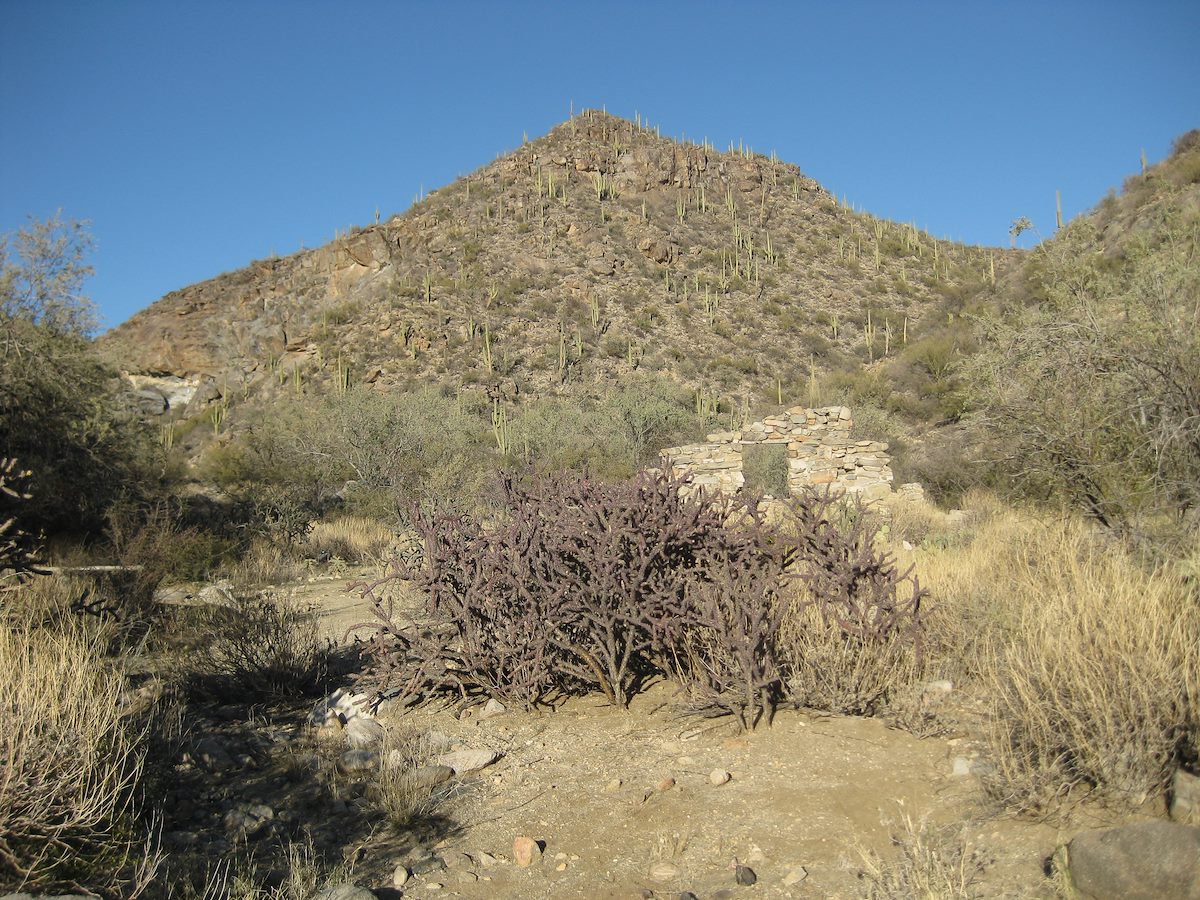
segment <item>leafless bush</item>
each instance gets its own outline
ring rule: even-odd
[[[268,591],[240,599],[236,608],[214,610],[209,621],[210,642],[197,659],[191,681],[192,691],[220,696],[234,695],[241,699],[272,699],[314,695],[324,688],[328,671],[331,650],[320,638],[315,617],[288,600]]]
[[[891,556],[878,546],[879,520],[861,505],[810,494],[786,505],[781,529],[797,546],[794,589],[789,595],[778,642],[791,698],[800,705],[845,713],[874,715],[896,689],[912,682],[918,669],[920,642],[923,633],[922,604],[926,595],[910,569],[901,571]]]
[[[779,634],[786,608],[780,597],[797,551],[795,545],[782,540],[766,522],[764,509],[753,499],[715,507],[724,524],[697,547],[694,577],[686,579],[682,604],[667,607],[657,626],[656,661],[679,681],[697,704],[735,715],[741,726],[753,728],[764,714],[770,721],[783,686],[778,656]]]
[[[682,638],[681,626],[712,629],[720,646],[741,630],[757,628],[762,615],[734,611],[740,595],[728,593],[747,586],[739,570],[752,557],[753,541],[727,527],[728,501],[680,495],[681,482],[670,477],[645,475],[624,483],[605,483],[571,475],[541,477],[526,486],[505,482],[502,521],[489,528],[467,519],[415,510],[412,519],[424,549],[415,565],[400,566],[385,582],[366,588],[382,624],[375,637],[373,680],[380,688],[414,698],[433,690],[481,691],[530,707],[556,696],[594,687],[622,707],[657,662],[675,658],[676,673],[703,672],[712,693],[725,695],[737,666],[759,659],[757,652],[740,650],[704,669],[696,656],[704,642]],[[428,597],[424,624],[397,620],[386,596],[387,585],[408,578]],[[750,675],[755,699],[765,687],[762,676]]]
[[[17,518],[19,507],[32,496],[24,487],[31,473],[18,468],[16,459],[0,458],[0,576],[5,574],[19,581],[23,581],[37,570],[34,561],[36,546],[36,537],[23,530]]]

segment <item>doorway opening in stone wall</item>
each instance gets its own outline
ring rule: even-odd
[[[761,492],[778,499],[787,498],[789,494],[788,481],[789,469],[786,443],[742,444],[742,467],[745,480],[744,490],[751,493]]]

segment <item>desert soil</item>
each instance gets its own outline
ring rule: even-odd
[[[975,887],[979,897],[1053,897],[1042,868],[1055,848],[1081,829],[1109,823],[1102,812],[1079,810],[1055,825],[1005,814],[989,801],[976,774],[954,772],[977,755],[977,737],[968,733],[919,738],[874,719],[823,715],[782,708],[771,725],[740,735],[729,719],[703,719],[680,711],[669,684],[659,683],[636,698],[628,711],[614,709],[597,697],[578,698],[551,712],[481,715],[481,709],[431,705],[407,711],[385,706],[379,716],[388,729],[424,735],[435,749],[487,748],[502,754],[495,764],[453,782],[453,792],[438,816],[416,833],[393,835],[377,829],[360,850],[354,880],[372,889],[388,888],[395,866],[429,851],[449,864],[414,874],[402,891],[409,898],[583,897],[594,898],[677,897],[688,890],[698,897],[864,897],[870,885],[861,875],[866,855],[895,862],[906,822],[927,823],[946,838],[964,840],[968,856],[984,865]],[[344,578],[317,578],[282,591],[319,612],[325,633],[341,641],[350,625],[371,619],[369,609]],[[530,836],[545,848],[541,858],[526,869],[513,864],[516,837]],[[738,863],[753,869],[756,884],[739,886],[734,873]],[[731,775],[723,785],[712,782],[714,771]]]

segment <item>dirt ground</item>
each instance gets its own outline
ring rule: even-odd
[[[975,774],[954,771],[975,757],[976,737],[965,732],[921,739],[876,720],[782,709],[771,726],[740,735],[731,721],[685,715],[673,702],[671,685],[659,683],[637,697],[628,711],[615,710],[598,697],[581,698],[545,714],[510,711],[490,717],[449,707],[380,711],[386,728],[427,735],[437,748],[488,748],[502,754],[495,764],[456,782],[439,826],[422,835],[373,840],[364,848],[356,872],[357,883],[376,889],[390,887],[393,869],[420,843],[448,864],[414,874],[402,890],[405,897],[547,898],[724,897],[866,897],[871,883],[862,874],[869,856],[891,864],[902,856],[898,843],[915,824],[928,823],[924,838],[943,858],[955,844],[965,847],[965,870],[981,867],[975,890],[979,897],[1051,897],[1054,890],[1042,871],[1054,848],[1082,829],[1110,823],[1102,812],[1075,811],[1070,822],[1049,824],[1005,814],[990,803]],[[318,611],[325,633],[340,641],[351,624],[369,620],[369,610],[342,578],[321,578],[290,587],[283,592]],[[513,864],[513,840],[527,835],[545,848],[540,860],[526,869]],[[736,865],[750,867],[757,883],[738,885]],[[713,772],[730,774],[727,783],[714,784]]]

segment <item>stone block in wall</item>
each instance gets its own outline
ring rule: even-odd
[[[892,492],[890,484],[883,482],[878,482],[864,486],[859,494],[864,501],[870,502],[887,498]]]

